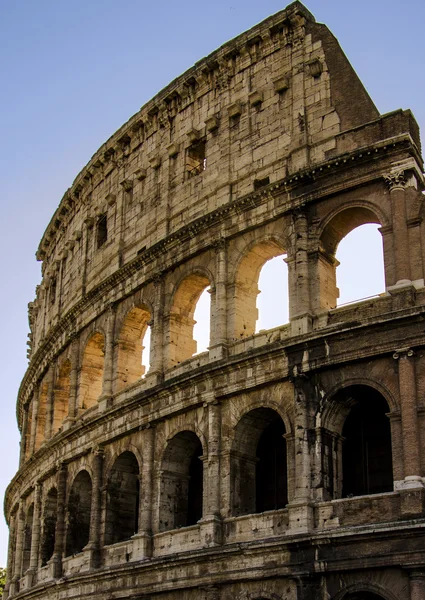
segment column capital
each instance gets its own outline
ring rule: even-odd
[[[222,236],[217,237],[212,243],[212,245],[216,254],[226,249],[228,244],[227,239]]]
[[[397,349],[393,354],[393,358],[394,360],[398,360],[401,358],[411,358],[415,356],[415,353],[413,349],[409,348],[400,348],[402,349]]]
[[[390,192],[396,189],[405,189],[406,183],[405,170],[398,170],[384,175],[384,179]]]

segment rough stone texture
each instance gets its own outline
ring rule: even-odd
[[[417,600],[424,599],[425,393],[423,168],[417,124],[408,110],[380,116],[334,38],[298,1],[209,55],[163,90],[101,147],[66,192],[41,241],[36,257],[43,262],[43,279],[29,308],[31,330],[28,369],[20,388],[17,409],[22,438],[21,465],[5,496],[5,513],[11,529],[5,598],[51,599],[266,600]],[[364,223],[380,223],[383,242],[387,293],[337,309],[336,249],[343,236]],[[255,334],[259,272],[266,261],[285,254],[289,280],[289,324]],[[193,333],[195,304],[206,287],[212,297],[209,351],[197,355]],[[143,349],[147,329],[151,331],[150,361]]]

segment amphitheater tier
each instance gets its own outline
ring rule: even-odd
[[[30,306],[29,365],[18,394],[17,415],[22,437],[20,467],[5,496],[5,512],[10,528],[8,579],[4,598],[182,599],[240,600],[419,600],[425,598],[424,471],[425,460],[423,391],[425,387],[423,168],[417,123],[407,109],[380,115],[332,34],[297,1],[204,58],[151,100],[99,149],[65,194],[40,243],[36,257],[42,261],[42,281]],[[336,250],[341,240],[354,229],[369,222],[381,225],[386,290],[378,296],[337,308]],[[287,262],[289,322],[256,333],[258,284],[261,267],[279,255]],[[207,351],[197,353],[194,310],[203,291],[210,290],[209,342]]]

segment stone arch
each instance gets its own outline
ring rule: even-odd
[[[53,418],[52,423],[52,435],[56,434],[62,426],[65,419],[68,414],[68,410],[70,393],[70,375],[72,366],[70,360],[66,359],[59,365],[57,377],[55,381],[54,390]]]
[[[197,343],[193,336],[193,330],[195,323],[194,314],[197,303],[201,295],[209,286],[213,286],[213,279],[210,271],[204,268],[197,268],[187,275],[180,279],[176,286],[175,286],[168,317],[167,349],[168,357],[168,366],[172,367],[192,357],[197,351]]]
[[[22,572],[23,574],[27,571],[30,566],[31,551],[32,539],[33,526],[34,514],[34,503],[31,503],[29,507],[25,516],[25,520],[23,540],[22,561]]]
[[[319,288],[320,308],[331,309],[336,307],[339,294],[337,285],[336,270],[339,263],[335,257],[338,246],[342,239],[355,229],[363,225],[374,223],[384,225],[388,221],[382,211],[370,202],[359,200],[358,201],[346,204],[336,209],[326,216],[318,230],[318,247],[317,284]]]
[[[159,530],[164,531],[196,524],[202,518],[203,502],[203,465],[202,461],[203,451],[201,440],[193,431],[183,430],[172,437],[168,442],[163,454],[161,464],[160,494],[159,505]]]
[[[104,348],[105,340],[104,335],[100,332],[96,330],[88,339],[86,343],[83,355],[80,374],[79,391],[78,407],[80,411],[90,408],[96,405],[102,392],[104,365]]]
[[[139,380],[146,373],[146,366],[149,362],[149,358],[143,362],[143,353],[144,349],[143,342],[150,322],[152,317],[151,312],[145,305],[138,305],[131,308],[126,314],[123,320],[118,338],[118,348],[116,382],[117,391]]]
[[[385,589],[380,585],[368,582],[356,583],[349,586],[335,595],[331,600],[398,600],[398,597],[394,595],[391,591]]]
[[[287,450],[285,436],[287,432],[284,422],[278,412],[268,407],[258,407],[245,413],[236,426],[231,451],[231,509],[234,516],[280,509],[285,507],[288,501],[288,485]]]
[[[257,296],[259,292],[258,283],[260,274],[262,267],[271,259],[286,254],[282,240],[277,236],[265,236],[247,245],[235,268],[233,283],[234,290],[233,295],[234,301],[231,313],[232,326],[231,327],[231,334],[235,340],[250,336],[254,334],[258,317],[257,302]]]
[[[356,383],[339,387],[327,401],[328,406],[323,422],[332,439],[333,447],[328,454],[334,458],[329,468],[334,474],[334,488],[331,494],[335,497],[351,497],[393,491],[393,472],[391,426],[388,418],[389,406],[385,396],[374,386]]]
[[[87,470],[81,469],[74,479],[69,492],[67,504],[66,533],[66,548],[65,555],[70,556],[81,552],[89,541],[91,512],[92,482],[91,478]]]
[[[135,455],[131,452],[125,451],[116,458],[110,470],[107,480],[107,497],[105,527],[105,545],[112,544],[129,539],[138,531],[139,513],[140,491],[139,479],[140,475],[139,463]]]
[[[41,557],[41,565],[45,566],[52,557],[53,555],[55,544],[55,539],[57,516],[57,489],[53,486],[47,494],[44,500],[43,510],[42,525]]]

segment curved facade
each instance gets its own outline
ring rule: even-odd
[[[423,600],[425,596],[425,451],[423,391],[425,387],[423,170],[418,128],[409,110],[380,115],[332,35],[297,1],[203,59],[163,90],[101,147],[66,192],[41,241],[37,254],[44,276],[29,310],[31,330],[28,368],[19,391],[17,414],[22,437],[20,469],[6,492],[5,507],[10,533],[6,598],[115,600],[120,598],[170,600]],[[347,233],[366,223],[380,223],[384,254],[386,290],[382,295],[337,308],[336,249]],[[256,334],[258,279],[265,262],[283,255],[288,266],[289,323]],[[195,307],[204,290],[211,291],[209,350],[198,354],[193,332]]]

